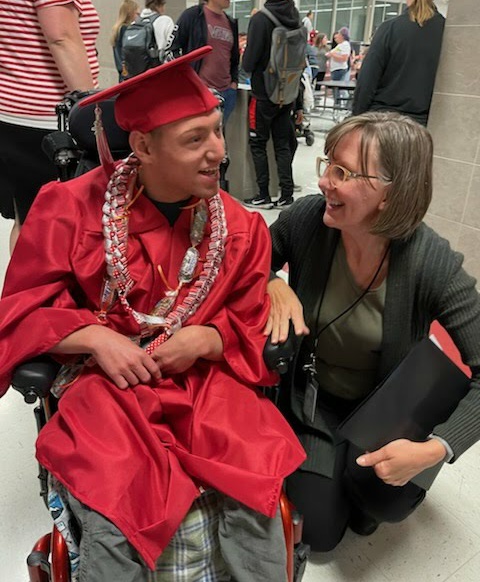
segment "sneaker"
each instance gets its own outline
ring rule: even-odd
[[[278,208],[289,206],[294,202],[294,200],[293,196],[289,196],[291,197],[281,197],[277,200],[274,202],[274,206]]]
[[[266,209],[272,209],[274,206],[269,196],[263,196],[259,195],[254,198],[243,200],[243,204],[248,207]]]

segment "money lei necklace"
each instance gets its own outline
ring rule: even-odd
[[[140,327],[140,337],[131,339],[138,342],[143,338],[151,337],[157,329],[165,330],[143,346],[149,355],[173,334],[181,328],[188,318],[192,316],[207,296],[216,278],[223,259],[227,228],[223,202],[218,193],[206,202],[202,200],[194,206],[194,215],[190,232],[190,246],[185,253],[178,275],[178,283],[175,289],[167,287],[165,295],[155,306],[150,314],[141,313],[132,308],[128,301],[127,297],[134,284],[128,268],[127,253],[129,209],[144,188],[133,194],[138,174],[139,160],[132,154],[117,166],[109,181],[105,195],[102,220],[104,239],[106,270],[100,301],[100,310],[96,313],[99,323],[106,324],[108,312],[118,298],[128,313],[132,315]],[[70,363],[62,366],[51,391],[58,397],[79,377],[89,356],[81,356]],[[184,285],[193,281],[199,260],[199,253],[196,247],[203,241],[208,218],[210,218],[211,231],[208,249],[201,273],[196,279],[189,292],[180,303],[176,304],[180,290]],[[167,282],[160,269],[162,279]]]
[[[157,303],[149,315],[137,311],[130,306],[127,297],[134,283],[129,271],[126,254],[128,234],[128,222],[129,208],[134,200],[133,194],[139,167],[138,160],[133,154],[120,163],[110,179],[105,196],[102,221],[105,245],[105,257],[107,274],[101,296],[101,307],[98,317],[101,322],[117,297],[139,325],[141,338],[151,336],[154,330],[162,327],[165,331],[155,339],[155,347],[181,328],[183,324],[198,308],[208,294],[217,276],[224,254],[224,247],[227,231],[223,202],[218,194],[206,201],[202,200],[194,206],[194,216],[190,232],[190,246],[186,251],[178,275],[178,283],[175,289],[168,288],[164,298]],[[199,253],[196,247],[202,242],[209,216],[211,225],[211,234],[205,261],[201,272],[186,297],[177,306],[175,304],[182,286],[193,281],[199,258]],[[146,352],[154,351],[150,343]]]

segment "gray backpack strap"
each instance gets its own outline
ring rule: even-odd
[[[275,25],[276,26],[283,26],[273,13],[272,13],[266,8],[264,7],[260,9],[260,12],[264,13]]]

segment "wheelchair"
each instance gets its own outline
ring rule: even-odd
[[[73,94],[57,106],[57,112],[59,129],[46,137],[43,146],[44,150],[57,167],[60,180],[66,180],[81,175],[99,164],[94,136],[91,130],[94,120],[94,108],[79,109],[77,105],[80,96]],[[22,395],[26,403],[32,405],[38,403],[33,410],[38,431],[46,424],[56,409],[56,398],[49,392],[61,365],[45,354],[24,363],[16,369],[12,381],[12,387]],[[54,524],[51,533],[45,534],[34,545],[27,559],[29,582],[70,582],[71,578],[67,545],[61,532]],[[300,582],[303,576],[310,551],[309,547],[301,542],[301,517],[282,492],[280,503],[287,553],[287,582]],[[115,160],[129,154],[128,135],[115,124],[113,111],[114,99],[101,104],[104,128]],[[294,356],[295,344],[292,333],[286,344],[275,346],[267,342],[264,354],[266,365],[284,374]],[[48,508],[48,474],[44,467],[39,466],[40,495]],[[278,387],[263,388],[266,395],[276,402],[278,395]]]

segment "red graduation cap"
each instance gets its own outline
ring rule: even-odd
[[[111,87],[91,95],[79,102],[79,106],[85,106],[106,100],[117,95],[114,109],[116,121],[120,127],[127,131],[138,130],[146,133],[160,126],[189,117],[209,112],[219,105],[219,101],[201,80],[189,64],[199,59],[212,50],[211,46],[204,46],[178,58],[151,69]]]

